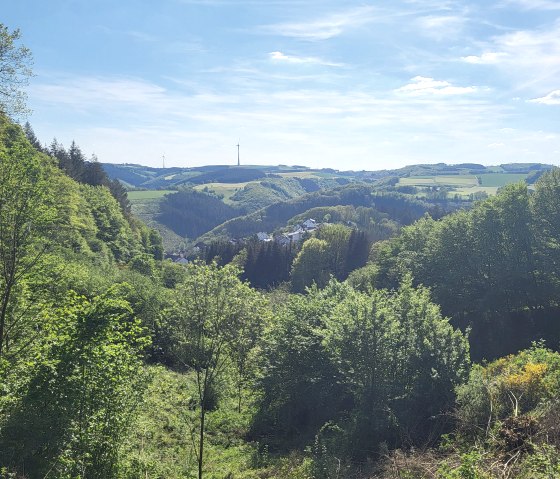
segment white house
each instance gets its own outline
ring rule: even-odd
[[[299,229],[291,233],[288,233],[287,235],[291,242],[296,242],[296,243],[301,241],[305,232],[302,228]]]
[[[307,230],[313,230],[317,228],[317,224],[316,220],[312,219],[308,219],[302,223],[302,226]]]
[[[270,235],[268,233],[264,232],[258,232],[256,236],[257,236],[258,240],[261,241],[266,242],[271,241]]]

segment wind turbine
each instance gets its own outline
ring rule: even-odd
[[[240,166],[240,140],[238,140],[237,149],[238,150],[237,153],[238,153],[237,158],[237,166]]]

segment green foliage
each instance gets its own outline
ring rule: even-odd
[[[266,231],[270,232],[282,227],[295,216],[317,207],[327,207],[341,205],[351,205],[355,207],[374,208],[381,213],[386,213],[397,224],[409,224],[419,218],[426,212],[431,210],[433,205],[396,193],[375,193],[370,186],[359,184],[352,184],[330,190],[313,192],[291,200],[273,204],[251,214],[234,218],[220,225],[200,239],[205,240],[217,237],[233,237],[238,238],[251,236],[261,231]],[[380,228],[379,233],[392,230],[395,225],[387,224]],[[439,215],[443,211],[439,210]]]
[[[306,191],[298,180],[294,178],[275,178],[261,181],[249,183],[241,189],[236,192],[231,198],[232,202],[243,211],[250,213],[275,203],[292,199],[304,195]]]
[[[17,116],[24,115],[27,111],[25,103],[26,99],[26,95],[22,88],[27,85],[29,77],[32,76],[31,66],[32,62],[32,56],[30,50],[24,46],[17,44],[21,36],[20,31],[18,29],[11,31],[4,25],[0,23],[0,114],[4,115]]]
[[[349,288],[333,281],[323,291],[313,287],[307,296],[293,295],[282,299],[279,304],[275,320],[266,330],[262,352],[259,359],[262,372],[258,384],[261,394],[258,413],[255,417],[252,428],[252,437],[263,437],[274,446],[289,448],[295,445],[301,446],[309,443],[323,424],[335,416],[345,399],[345,391],[339,379],[339,374],[323,345],[323,331],[325,327],[325,318],[332,310],[348,293]]]
[[[176,302],[171,312],[171,321],[174,337],[174,355],[180,364],[193,370],[196,376],[198,406],[200,413],[199,429],[196,452],[199,470],[198,477],[202,479],[204,459],[205,420],[206,412],[215,408],[216,399],[222,374],[229,367],[236,377],[238,393],[238,408],[241,412],[242,392],[244,383],[250,373],[251,356],[260,338],[260,332],[267,317],[266,305],[262,296],[238,279],[240,271],[231,265],[220,269],[215,263],[208,265],[190,263],[187,267],[186,279],[178,287]]]
[[[306,287],[310,286],[314,283],[320,287],[324,287],[330,279],[329,263],[330,257],[329,244],[324,240],[313,237],[306,241],[298,255],[296,257],[292,266],[291,279],[293,290],[297,292],[304,292]]]
[[[504,357],[484,366],[475,365],[472,369],[467,383],[457,389],[458,416],[465,430],[479,434],[486,431],[498,421],[511,416],[534,413],[537,408],[541,408],[560,394],[560,354],[536,344],[533,348],[521,352],[516,355]]]
[[[196,238],[201,235],[227,220],[237,215],[237,211],[232,207],[225,204],[219,199],[211,195],[197,191],[193,189],[185,189],[175,193],[164,197],[160,204],[160,209],[161,213],[158,219],[165,225],[169,227],[178,234],[185,237]]]
[[[258,241],[251,241],[246,246],[244,258],[238,258],[242,261],[240,265],[244,270],[242,277],[250,282],[253,287],[261,289],[268,289],[272,287],[276,287],[281,283],[289,281],[290,277],[290,271],[294,257],[297,251],[296,246],[291,244],[284,246],[275,241],[264,242]]]
[[[43,322],[43,338],[33,361],[27,367],[25,380],[17,382],[16,399],[3,411],[0,432],[1,464],[41,478],[50,471],[60,478],[87,477],[114,477],[118,463],[120,444],[126,432],[133,413],[142,395],[144,378],[141,355],[148,342],[146,332],[134,318],[130,306],[120,298],[125,294],[122,289],[114,288],[91,302],[71,294],[62,306],[47,314]]]
[[[452,317],[456,325],[472,328],[473,352],[475,358],[496,357],[528,346],[532,340],[543,338],[556,342],[560,336],[560,330],[554,320],[560,283],[557,272],[553,266],[558,260],[557,236],[560,232],[556,226],[560,208],[557,197],[560,174],[555,169],[542,176],[536,185],[535,193],[530,196],[525,183],[514,184],[503,187],[497,196],[476,204],[472,210],[454,213],[436,222],[428,217],[404,229],[398,237],[374,246],[370,258],[375,267],[371,271],[374,275],[370,282],[380,287],[394,288],[404,274],[411,272],[417,284],[424,284],[432,289],[434,300],[441,305],[443,312]]]
[[[482,472],[478,465],[481,460],[479,452],[475,450],[469,453],[463,454],[460,459],[460,464],[455,467],[450,466],[445,461],[438,470],[437,475],[439,479],[486,479],[490,477]]]
[[[368,256],[369,244],[365,234],[338,224],[323,224],[315,236],[304,242],[301,250],[296,257],[292,265],[291,280],[294,291],[303,293],[304,289],[314,283],[323,288],[331,276],[339,280],[345,280],[351,271],[365,265]]]
[[[409,278],[397,293],[391,294],[386,291],[357,292],[332,280],[324,290],[310,289],[307,296],[291,296],[267,333],[261,358],[263,373],[260,383],[262,397],[253,427],[253,435],[262,435],[277,446],[309,441],[328,420],[337,421],[346,432],[335,447],[341,457],[365,457],[375,451],[382,441],[398,442],[403,435],[414,441],[424,441],[430,420],[453,405],[455,388],[466,375],[468,363],[468,346],[465,336],[453,329],[430,300],[427,289],[414,290]]]
[[[368,294],[353,292],[337,307],[328,323],[326,334],[326,346],[342,374],[345,384],[349,387],[355,403],[354,422],[351,430],[353,454],[359,456],[372,450],[382,440],[396,440],[402,433],[413,439],[423,438],[430,419],[449,408],[454,399],[453,388],[460,384],[466,373],[468,364],[468,342],[460,332],[454,330],[441,315],[437,306],[431,303],[428,291],[422,288],[414,290],[408,277],[395,295],[382,291],[374,291]]]
[[[397,234],[399,230],[399,223],[390,219],[388,214],[381,213],[373,207],[368,207],[348,205],[344,206],[338,204],[337,206],[319,207],[313,208],[289,220],[288,224],[292,225],[299,224],[308,219],[316,219],[324,221],[326,217],[329,223],[340,223],[365,232],[369,241],[378,241],[387,239]]]
[[[0,116],[0,263],[1,267],[0,280],[0,358],[10,338],[18,335],[17,314],[13,311],[14,293],[20,281],[36,269],[50,245],[57,222],[54,193],[49,187],[49,175],[53,170],[52,165],[29,144],[20,128],[8,122],[5,117]]]
[[[138,238],[134,234],[130,224],[124,216],[117,202],[111,194],[108,189],[103,186],[93,186],[83,185],[81,188],[83,196],[86,198],[97,227],[97,238],[109,247],[116,260],[125,262],[131,259],[135,252],[139,252],[141,248]]]

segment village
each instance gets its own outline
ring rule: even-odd
[[[265,243],[274,242],[282,246],[288,246],[298,244],[305,238],[314,232],[321,228],[322,224],[311,218],[293,226],[291,232],[277,233],[278,234],[264,232],[262,231],[257,233],[251,238],[256,238],[257,241]],[[203,242],[198,242],[194,246],[190,255],[184,252],[180,252],[167,255],[167,257],[177,264],[187,264],[190,262],[189,258],[196,257],[209,245]],[[243,244],[249,239],[245,238],[233,238],[228,241],[233,245]]]

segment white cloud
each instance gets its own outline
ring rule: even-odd
[[[367,6],[352,9],[341,13],[332,14],[319,19],[307,22],[295,23],[284,23],[262,26],[260,30],[267,33],[313,41],[326,40],[340,35],[350,29],[365,25],[370,22],[375,18],[373,14],[374,10],[372,7]]]
[[[485,52],[478,56],[473,55],[462,57],[462,60],[468,63],[475,64],[484,64],[482,65],[490,64],[494,64],[498,63],[506,58],[507,54],[503,52]]]
[[[522,30],[504,34],[493,38],[486,46],[485,52],[479,55],[474,55],[463,57],[463,61],[470,63],[492,65],[504,70],[514,82],[514,90],[533,89],[537,91],[550,90],[555,89],[560,73],[560,20],[557,20],[552,26],[538,30]]]
[[[448,82],[425,77],[415,77],[399,93],[365,87],[341,89],[327,84],[322,89],[297,88],[294,83],[272,86],[264,77],[250,89],[234,75],[228,89],[212,89],[207,85],[160,85],[133,78],[98,77],[94,79],[79,77],[54,78],[47,84],[36,86],[31,97],[36,111],[56,116],[72,110],[72,123],[62,130],[47,117],[33,119],[34,127],[42,139],[56,137],[66,145],[74,138],[86,153],[95,152],[102,161],[156,164],[164,151],[167,163],[172,166],[235,162],[235,144],[241,136],[245,161],[260,164],[300,162],[312,166],[341,168],[340,158],[346,158],[343,168],[370,169],[428,161],[465,161],[475,156],[482,162],[493,163],[504,162],[514,154],[518,162],[527,159],[521,148],[487,148],[492,143],[505,142],[499,129],[507,125],[510,112],[507,107],[493,104],[490,98],[470,93],[474,87],[460,87]],[[520,144],[525,147],[545,140],[528,138]],[[548,139],[547,153],[560,147],[558,138],[551,147]],[[461,152],[457,152],[457,143],[462,145]]]
[[[320,58],[314,57],[304,57],[284,54],[284,53],[279,51],[269,52],[269,56],[272,61],[279,62],[289,63],[294,64],[312,64],[335,67],[342,67],[345,65],[341,63],[332,62],[324,60]]]
[[[556,90],[551,92],[547,95],[543,97],[530,100],[529,101],[533,103],[535,103],[547,105],[560,105],[560,90]]]
[[[464,87],[453,86],[450,82],[438,80],[427,77],[417,76],[412,78],[410,83],[395,90],[396,93],[402,93],[416,96],[427,95],[462,95],[472,93],[478,90],[474,86]]]
[[[137,79],[123,78],[68,77],[57,79],[51,83],[45,83],[31,87],[30,94],[34,96],[54,103],[71,105],[77,107],[99,103],[116,104],[140,104],[156,102],[164,97],[166,89],[152,83]]]

